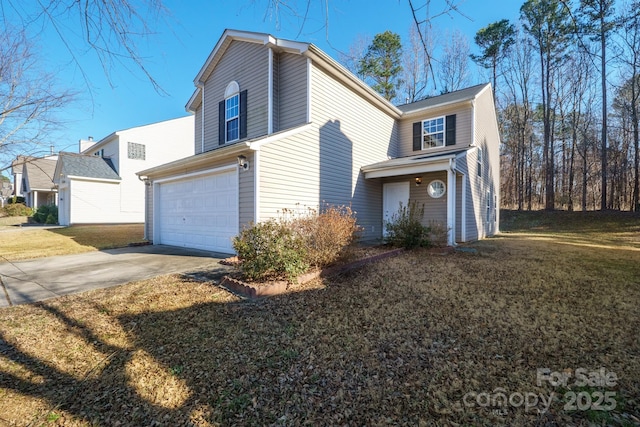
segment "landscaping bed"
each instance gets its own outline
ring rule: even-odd
[[[352,249],[348,258],[324,269],[315,269],[307,273],[299,275],[294,282],[283,280],[255,281],[246,280],[240,272],[224,276],[219,285],[241,296],[248,298],[257,298],[282,294],[288,292],[294,292],[304,288],[307,283],[320,277],[329,277],[333,275],[343,273],[363,266],[369,263],[400,254],[404,249],[382,246],[362,246]],[[226,265],[239,266],[241,262],[235,256],[220,262]]]

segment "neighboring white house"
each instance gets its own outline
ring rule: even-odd
[[[312,44],[279,39],[267,34],[226,30],[194,79],[195,90],[186,107],[195,114],[195,155],[160,166],[140,171],[139,175],[150,182],[147,193],[146,235],[153,243],[196,248],[227,253],[233,252],[232,237],[249,224],[278,216],[282,209],[301,209],[329,204],[352,206],[364,239],[381,239],[385,223],[402,205],[414,202],[424,206],[423,224],[440,223],[448,232],[448,243],[452,245],[493,235],[499,229],[499,133],[490,83],[479,85],[402,106],[394,106],[341,65]]]
[[[80,154],[62,153],[56,169],[54,181],[60,190],[59,213],[59,224],[64,225],[87,223],[140,223],[145,221],[145,183],[138,178],[135,172],[186,157],[194,154],[194,117],[190,115],[184,117],[117,131],[95,143],[91,140],[80,140]],[[89,156],[100,158],[100,162],[94,162],[85,158]]]

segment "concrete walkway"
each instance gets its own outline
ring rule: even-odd
[[[0,307],[29,303],[94,289],[104,288],[172,273],[198,272],[204,270],[226,272],[230,268],[219,264],[219,260],[229,255],[202,251],[158,245],[143,246],[124,248],[14,262],[0,262]]]

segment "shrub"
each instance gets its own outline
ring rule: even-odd
[[[385,224],[387,232],[386,241],[395,246],[403,247],[408,249],[418,247],[428,247],[431,243],[429,238],[430,228],[423,225],[420,221],[424,215],[424,205],[418,206],[414,201],[407,206],[401,205],[398,211],[392,217],[391,221]]]
[[[293,226],[303,235],[306,252],[306,260],[308,264],[318,267],[324,267],[334,263],[344,255],[347,248],[356,242],[360,228],[356,223],[355,213],[348,206],[332,206],[328,205],[319,213],[315,210],[310,210],[310,215],[297,218],[293,222]]]
[[[53,205],[43,205],[36,209],[36,210],[32,217],[37,223],[44,224],[58,224],[58,210],[57,206]]]
[[[16,216],[30,216],[33,214],[33,210],[25,205],[21,203],[17,203],[15,204],[7,204],[3,209],[2,207],[2,212],[7,216],[11,217]]]
[[[432,246],[440,247],[447,246],[448,240],[448,235],[449,229],[445,224],[440,221],[430,221],[429,224],[429,239]]]
[[[294,232],[289,223],[272,219],[252,226],[243,230],[233,241],[233,246],[242,262],[240,266],[241,270],[246,277],[252,280],[260,280],[274,278],[285,278],[294,282],[296,277],[308,270],[309,266],[305,260],[306,253],[303,240],[299,233]]]
[[[25,204],[26,202],[25,198],[21,196],[14,196],[10,198],[9,197],[8,202],[10,204]]]

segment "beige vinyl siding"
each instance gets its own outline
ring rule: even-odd
[[[254,194],[255,172],[254,152],[249,152],[244,154],[246,156],[250,166],[248,170],[244,170],[240,167],[239,174],[239,230],[242,230],[245,226],[254,221],[255,217],[255,210],[254,206],[255,199]]]
[[[368,239],[381,237],[382,229],[382,186],[379,180],[366,180],[360,170],[362,166],[385,160],[396,155],[397,123],[391,116],[336,80],[314,63],[311,77],[312,93],[311,106],[312,122],[319,126],[320,145],[317,154],[320,164],[319,201],[337,204],[350,204],[357,215],[359,225],[363,227],[363,238]]]
[[[254,187],[255,171],[253,153],[247,152],[244,154],[250,162],[250,167],[248,171],[241,170],[239,173],[239,229],[253,220],[255,211],[254,206]],[[225,166],[237,164],[237,155],[226,156],[213,160],[206,166],[194,167],[186,166],[180,171],[180,175],[176,175],[175,173],[159,174],[152,177],[154,181],[167,178],[179,178],[184,175],[211,170]],[[147,190],[146,231],[149,239],[152,239],[153,233],[153,186],[148,186]]]
[[[493,196],[497,194],[498,208],[500,204],[500,155],[499,151],[500,139],[492,96],[491,90],[487,88],[478,95],[476,102],[476,125],[475,130],[477,143],[483,148],[484,166],[482,177],[485,186],[483,194],[485,198],[488,189],[492,198],[491,203],[493,209],[495,208]],[[496,216],[497,221],[489,223],[485,231],[488,236],[495,234],[498,230],[499,220],[499,209],[497,209]],[[482,205],[482,211],[483,221],[486,221],[486,199]]]
[[[307,59],[300,55],[283,53],[278,56],[278,67],[278,76],[277,81],[278,93],[275,111],[279,111],[278,126],[275,130],[284,130],[304,124],[307,120]]]
[[[202,104],[197,109],[195,113],[194,122],[194,153],[198,153],[202,152]]]
[[[247,139],[259,137],[267,134],[268,116],[268,50],[261,45],[247,42],[233,41],[228,48],[204,84],[205,125],[204,144],[204,151],[208,151],[218,146],[218,137],[219,133],[218,114],[219,102],[224,100],[224,94],[228,84],[233,81],[237,82],[241,91],[247,90]],[[201,152],[201,148],[196,146],[196,153]]]
[[[422,153],[434,153],[467,147],[472,144],[472,109],[470,104],[466,104],[464,107],[456,106],[444,108],[437,108],[431,109],[423,115],[402,119],[399,125],[399,157],[411,156]],[[413,151],[413,123],[424,120],[451,115],[456,114],[456,144],[452,146],[439,147],[420,151]]]
[[[309,208],[318,208],[319,204],[320,169],[318,135],[318,129],[316,128],[303,133],[268,144],[262,147],[259,154],[260,214],[260,220],[275,218],[282,214],[283,209],[298,211],[305,211]]]
[[[442,197],[435,199],[428,195],[427,187],[430,182],[437,179],[442,180],[447,186],[447,172],[444,171],[413,175],[408,175],[389,178],[384,178],[380,180],[382,183],[401,182],[409,182],[410,186],[409,203],[416,203],[418,208],[424,207],[424,214],[421,221],[423,225],[428,226],[433,222],[437,222],[445,226],[447,222],[447,197],[446,192]],[[422,181],[421,185],[416,185],[414,180],[418,177],[422,177]]]

